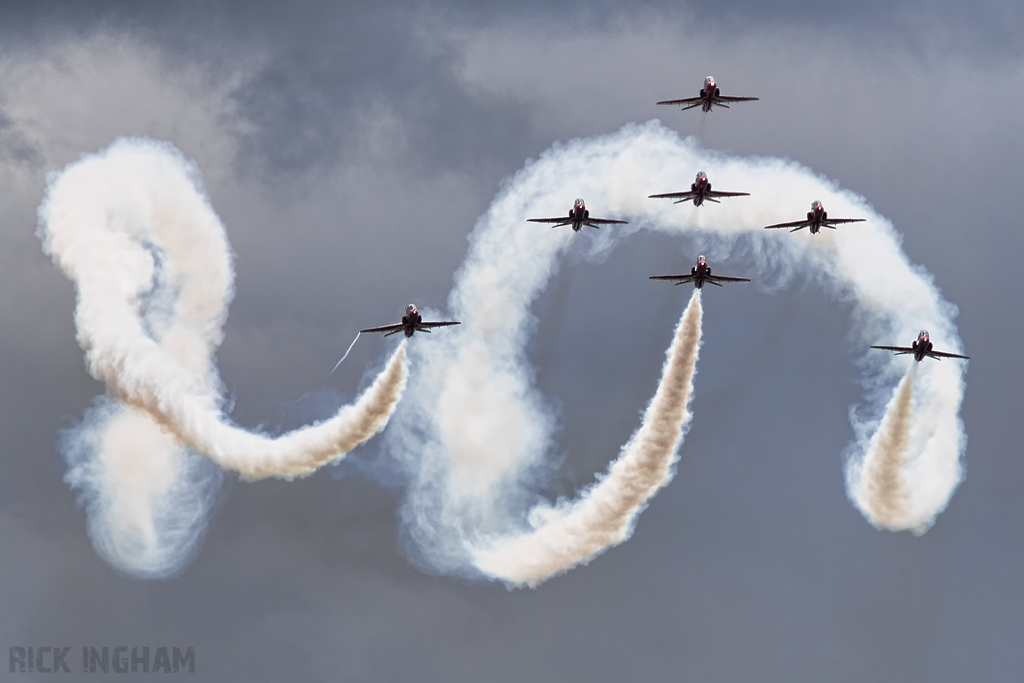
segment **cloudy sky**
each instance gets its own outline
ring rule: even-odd
[[[7,646],[72,645],[69,664],[79,672],[81,646],[194,646],[201,680],[635,680],[901,681],[1013,680],[1023,671],[1024,593],[1019,580],[1024,526],[1018,392],[1024,370],[1013,348],[1023,333],[1017,258],[1024,241],[1015,201],[1023,175],[1024,13],[1015,3],[757,3],[625,3],[593,3],[172,3],[5,3],[0,11],[0,396],[5,476],[0,477],[0,630]],[[335,375],[327,373],[361,327],[389,322],[410,301],[442,311],[474,225],[512,175],[557,142],[606,134],[655,118],[710,150],[795,160],[863,197],[904,236],[903,249],[960,311],[957,322],[970,362],[963,410],[967,478],[924,536],[875,530],[846,498],[842,454],[854,437],[848,410],[861,401],[849,309],[799,277],[784,291],[737,287],[708,293],[693,422],[674,481],[651,502],[629,542],[536,589],[508,591],[503,585],[432,574],[410,557],[399,520],[404,482],[381,471],[379,438],[345,462],[302,480],[246,483],[228,474],[196,558],[173,578],[153,581],[124,576],[95,553],[56,446],[104,387],[88,376],[74,335],[75,290],[41,250],[36,215],[48,174],[127,135],[168,140],[195,162],[235,254],[236,290],[216,361],[238,424],[274,432],[305,424],[358,393],[392,347],[364,336]],[[654,286],[646,276],[689,266],[706,237],[636,233],[599,264],[573,251],[533,309],[539,323],[527,351],[559,429],[547,495],[572,495],[615,457],[653,392],[666,346],[687,294]],[[656,100],[694,95],[710,73],[727,93],[760,95],[761,101],[706,115],[653,106]],[[720,271],[740,274],[749,264],[737,258]]]

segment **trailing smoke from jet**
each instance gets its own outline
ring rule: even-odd
[[[39,215],[44,248],[78,288],[77,328],[90,373],[111,389],[61,441],[71,483],[89,512],[90,533],[99,552],[121,570],[141,576],[166,576],[185,564],[200,539],[221,472],[193,453],[250,478],[302,476],[368,438],[386,423],[406,385],[406,352],[418,367],[384,437],[388,454],[404,471],[407,487],[400,515],[413,561],[432,571],[501,578],[511,585],[535,585],[627,539],[644,505],[670,478],[688,421],[691,379],[672,360],[636,434],[602,479],[571,503],[550,504],[537,493],[550,473],[555,421],[534,385],[525,346],[537,323],[529,311],[569,248],[593,262],[605,259],[620,239],[642,229],[699,234],[712,261],[738,254],[754,262],[754,280],[763,291],[778,291],[798,276],[852,309],[852,342],[863,347],[865,402],[850,411],[855,440],[846,453],[848,494],[875,526],[924,533],[946,505],[963,476],[961,457],[967,441],[959,415],[965,383],[954,363],[929,363],[905,380],[886,416],[892,383],[905,375],[907,358],[866,354],[877,340],[909,339],[923,326],[953,352],[959,349],[954,307],[942,299],[927,273],[907,260],[893,226],[859,198],[795,163],[774,159],[737,159],[710,152],[654,123],[628,126],[614,135],[557,145],[511,178],[471,233],[469,252],[455,279],[448,309],[465,324],[427,345],[399,346],[373,384],[355,403],[330,420],[273,439],[228,424],[211,354],[220,342],[233,279],[225,232],[201,192],[197,171],[167,145],[127,140],[69,167],[52,181]],[[539,230],[523,222],[534,211],[564,210],[576,196],[600,198],[601,214],[630,219],[631,224],[575,235],[570,230]],[[716,182],[752,196],[706,209],[651,202],[645,196],[669,182],[689,182],[694,169],[707,169]],[[801,215],[811,198],[821,199],[833,214],[864,217],[867,222],[819,234],[766,234],[762,226]],[[864,476],[897,482],[895,514],[876,502],[861,505]],[[687,313],[669,355],[687,356]],[[693,363],[699,338],[699,297],[688,308],[697,319]],[[901,456],[879,459],[879,444],[890,444]]]
[[[620,457],[610,465],[607,475],[579,496],[578,500],[552,508],[547,506],[535,508],[529,517],[541,521],[535,529],[514,536],[493,538],[474,552],[473,563],[482,571],[511,585],[535,586],[544,580],[589,560],[601,551],[623,542],[630,536],[637,517],[652,496],[671,479],[671,469],[678,458],[678,449],[692,416],[688,408],[693,389],[693,380],[701,336],[701,290],[694,289],[690,302],[677,326],[657,390],[643,417],[641,426],[623,448]]]
[[[39,211],[42,248],[77,287],[76,328],[90,374],[105,383],[112,398],[101,400],[61,442],[70,469],[67,478],[89,510],[91,532],[98,550],[120,570],[140,576],[166,576],[184,565],[202,534],[218,474],[195,460],[194,452],[247,479],[303,476],[340,457],[381,430],[395,409],[407,381],[406,344],[401,343],[373,384],[353,403],[329,419],[276,437],[246,431],[229,423],[223,413],[224,398],[212,357],[220,341],[233,281],[230,250],[223,227],[202,191],[198,171],[169,145],[138,139],[118,141],[106,150],[76,162],[52,179]]]
[[[470,248],[448,300],[450,313],[465,324],[445,338],[410,350],[417,370],[384,438],[389,455],[404,469],[409,483],[400,515],[411,559],[431,571],[503,578],[511,583],[534,585],[627,538],[637,515],[633,511],[622,533],[607,534],[604,543],[583,543],[557,560],[549,537],[572,523],[577,538],[599,539],[607,517],[582,514],[592,490],[570,506],[553,506],[537,494],[549,475],[555,427],[544,398],[536,391],[525,347],[537,323],[529,309],[557,270],[560,258],[571,245],[576,256],[602,261],[622,238],[644,228],[674,235],[698,234],[713,262],[737,255],[754,262],[752,277],[761,291],[778,292],[798,277],[852,310],[851,343],[866,350],[859,361],[866,402],[850,412],[855,439],[846,454],[849,497],[858,503],[857,477],[881,423],[893,381],[906,373],[906,358],[876,355],[867,348],[879,340],[910,339],[923,327],[954,352],[961,345],[953,320],[957,309],[943,299],[927,273],[907,260],[894,227],[863,200],[797,163],[777,159],[726,157],[653,123],[627,126],[613,135],[557,144],[510,179],[470,235]],[[958,365],[932,362],[917,372],[901,475],[908,492],[906,511],[893,523],[881,524],[872,509],[858,505],[872,524],[924,532],[945,507],[964,474],[960,460],[966,441],[959,413],[964,387]],[[629,219],[631,224],[575,234],[567,229],[541,230],[523,222],[527,216],[567,210],[575,196],[587,197],[603,216]],[[651,192],[686,186],[697,169],[706,169],[715,183],[752,196],[710,207],[677,206],[646,199]],[[820,199],[832,215],[863,217],[868,221],[816,234],[766,232],[762,226],[802,217],[812,199]],[[611,498],[632,495],[627,484],[619,491],[610,474],[597,485]],[[502,548],[536,554],[524,558]]]
[[[918,364],[914,362],[898,385],[871,445],[862,462],[858,464],[858,471],[851,474],[852,487],[856,493],[855,500],[859,507],[877,526],[892,529],[907,528],[907,513],[910,509],[910,492],[906,479],[906,456],[910,438],[914,376]]]

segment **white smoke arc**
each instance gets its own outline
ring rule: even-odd
[[[851,479],[859,482],[851,487],[855,494],[855,500],[861,509],[880,527],[894,529],[906,528],[908,513],[910,509],[910,491],[906,477],[906,452],[909,444],[912,419],[913,384],[917,365],[915,361],[898,385],[867,453],[851,475]]]
[[[197,468],[184,465],[187,448],[248,479],[303,476],[337,459],[381,430],[395,409],[407,381],[406,344],[401,343],[372,385],[356,401],[327,420],[275,437],[254,433],[230,424],[224,415],[221,385],[211,358],[220,341],[233,281],[230,249],[222,226],[204,194],[197,169],[168,144],[145,140],[122,140],[52,176],[39,213],[43,249],[77,287],[76,328],[90,374],[103,382],[125,408],[93,410],[77,432],[92,446],[94,463],[79,454],[68,479],[79,486],[103,489],[83,494],[103,521],[93,535],[108,537],[119,567],[144,575],[160,574],[161,561],[142,558],[176,554],[157,538],[159,527],[153,520],[174,518],[174,506],[181,500],[182,478]],[[205,514],[189,514],[190,526],[202,525]]]
[[[223,478],[222,471],[209,461],[184,449],[144,413],[130,408],[117,401],[102,397],[87,412],[79,424],[63,433],[60,440],[60,451],[69,465],[65,478],[86,510],[89,535],[98,554],[120,571],[139,578],[164,578],[174,575],[190,562],[199,548],[216,495]]]
[[[572,502],[545,509],[537,506],[530,516],[540,522],[535,528],[518,535],[491,539],[473,553],[473,564],[485,573],[514,585],[536,586],[542,581],[589,560],[601,551],[623,542],[631,535],[636,519],[650,498],[671,479],[671,469],[678,458],[678,449],[692,416],[688,408],[693,391],[693,380],[701,337],[701,290],[696,289],[677,326],[657,390],[643,417],[641,426],[622,449],[621,456],[610,465],[607,475]]]
[[[719,263],[735,252],[755,259],[755,283],[766,291],[778,291],[799,275],[853,310],[852,340],[861,347],[866,403],[850,414],[856,438],[848,453],[848,484],[877,430],[892,380],[903,374],[906,360],[867,350],[871,344],[906,342],[923,327],[953,352],[961,346],[953,320],[957,309],[942,298],[927,273],[907,260],[893,225],[858,197],[794,162],[768,158],[734,158],[706,150],[655,122],[628,126],[613,135],[557,144],[510,179],[471,233],[469,251],[448,301],[452,313],[464,325],[433,344],[412,349],[418,369],[385,437],[390,455],[403,464],[410,481],[401,515],[409,551],[418,563],[434,571],[474,574],[475,547],[484,539],[519,536],[540,525],[528,523],[530,511],[551,508],[536,495],[553,442],[551,418],[534,386],[524,347],[536,323],[529,309],[557,268],[559,257],[574,240],[590,259],[603,259],[621,237],[644,228],[674,234],[699,232],[713,243],[707,254]],[[924,531],[945,507],[964,473],[960,461],[966,441],[959,413],[964,388],[955,365],[943,364],[919,372],[906,462],[910,501],[903,528]],[[565,211],[577,195],[590,199],[590,208],[603,217],[628,218],[632,223],[577,235],[566,229],[546,230],[524,223],[526,217]],[[698,170],[706,170],[717,188],[749,192],[751,196],[701,208],[648,199],[648,194],[686,187]],[[813,199],[821,199],[832,216],[864,217],[868,221],[820,233],[765,231],[762,226],[802,216]]]

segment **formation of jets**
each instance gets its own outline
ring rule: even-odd
[[[716,105],[728,109],[731,103],[759,100],[755,97],[723,96],[714,78],[708,75],[698,96],[657,102],[658,105],[680,105],[683,111],[699,107],[705,112],[710,112]],[[675,204],[690,201],[698,208],[706,201],[716,203],[723,197],[750,196],[745,192],[725,192],[713,189],[706,173],[700,170],[688,191],[649,195],[649,198],[673,199]],[[830,218],[822,203],[814,200],[805,219],[768,225],[765,229],[789,229],[792,233],[807,227],[812,235],[824,228],[836,229],[838,225],[863,222],[863,218]],[[528,218],[528,222],[551,224],[553,228],[569,226],[577,233],[585,226],[599,229],[601,225],[626,224],[624,220],[591,217],[583,198],[577,198],[567,216],[550,218]],[[689,274],[649,276],[651,280],[673,281],[676,285],[691,283],[699,290],[707,283],[720,287],[724,282],[750,282],[750,278],[714,275],[705,257],[701,254]],[[456,321],[434,322],[423,321],[414,304],[409,304],[400,323],[365,329],[360,332],[381,332],[388,336],[403,332],[408,339],[417,331],[430,332],[431,328],[459,325]],[[898,355],[913,355],[918,362],[928,357],[938,360],[945,358],[969,359],[968,356],[934,350],[927,331],[922,331],[910,347],[890,346],[872,346],[871,348],[893,351]]]

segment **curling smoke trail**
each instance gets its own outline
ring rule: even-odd
[[[515,585],[534,586],[545,579],[588,561],[596,554],[628,539],[637,517],[650,498],[671,479],[671,468],[678,458],[677,452],[692,416],[688,408],[693,389],[693,380],[701,336],[701,290],[695,289],[675,331],[658,388],[642,419],[642,425],[623,448],[620,457],[610,465],[608,475],[580,495],[579,500],[541,513],[537,510],[533,517],[544,519],[540,527],[511,538],[500,538],[474,552],[473,562],[481,571]]]
[[[469,251],[448,301],[452,315],[464,323],[456,332],[410,350],[418,369],[385,437],[389,453],[404,467],[410,483],[401,516],[412,559],[432,571],[494,576],[491,562],[503,540],[525,547],[530,533],[542,533],[552,506],[536,493],[549,471],[544,460],[553,447],[553,420],[534,386],[525,348],[536,322],[528,310],[556,271],[560,257],[570,246],[590,260],[602,260],[620,238],[645,228],[677,235],[696,232],[713,261],[739,255],[754,261],[754,281],[765,291],[778,291],[799,277],[852,309],[852,341],[865,350],[872,344],[911,338],[924,326],[954,352],[961,346],[953,320],[957,309],[942,299],[927,273],[907,260],[894,227],[860,198],[795,163],[771,158],[731,158],[702,148],[655,123],[628,126],[614,135],[556,145],[510,179],[471,233]],[[963,475],[960,459],[966,440],[959,414],[964,388],[958,365],[933,363],[918,372],[903,477],[909,492],[906,512],[893,528],[924,532],[945,507]],[[892,381],[905,373],[905,359],[866,354],[860,359],[867,402],[850,413],[856,437],[847,454],[848,495],[871,522],[878,524],[871,509],[861,506],[856,477],[879,426]],[[575,235],[567,229],[543,232],[522,222],[525,217],[562,210],[581,194],[608,217],[628,218],[632,224]],[[751,193],[751,197],[703,208],[646,199],[651,192],[670,191],[690,182],[697,170],[707,170],[717,185]],[[762,226],[800,216],[813,199],[821,199],[832,215],[865,217],[868,222],[818,234],[765,232]],[[584,547],[590,528],[576,528],[569,545]],[[553,575],[580,561],[569,557],[562,566],[545,565]],[[531,570],[523,572],[533,586],[543,578]],[[540,558],[522,558],[524,565],[543,562]]]
[[[894,529],[905,528],[910,504],[910,493],[905,479],[906,453],[909,444],[912,419],[913,384],[917,363],[915,362],[900,382],[882,420],[872,444],[857,472],[852,475],[860,481],[851,487],[857,492],[857,503],[879,527]]]
[[[198,465],[185,448],[249,479],[303,476],[338,458],[382,429],[395,409],[407,380],[406,345],[401,344],[371,386],[352,405],[344,407],[332,418],[274,438],[229,425],[223,414],[220,382],[212,363],[232,292],[231,255],[224,230],[202,191],[197,170],[169,145],[143,140],[120,140],[106,150],[75,163],[51,180],[40,210],[40,235],[45,250],[77,287],[76,325],[90,374],[103,382],[120,402],[104,401],[88,413],[82,424],[64,439],[70,483],[78,489],[90,512],[90,526],[98,549],[121,570],[145,576],[166,575],[185,563],[204,527],[210,496],[196,493],[210,490],[216,476]]]

